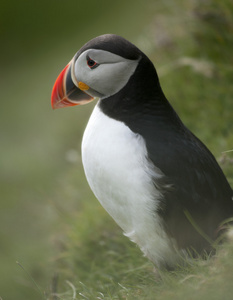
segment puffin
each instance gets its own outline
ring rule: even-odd
[[[62,71],[56,80],[52,90],[51,103],[53,109],[85,104],[95,100],[97,101],[85,130],[82,141],[82,160],[86,178],[93,193],[105,209],[122,229],[125,236],[137,244],[145,256],[158,268],[172,269],[184,263],[188,257],[213,252],[216,240],[222,231],[223,226],[233,215],[233,191],[217,161],[208,149],[184,124],[163,93],[155,67],[148,57],[132,43],[120,36],[113,34],[105,34],[90,40],[78,51]]]

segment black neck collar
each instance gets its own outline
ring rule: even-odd
[[[135,132],[140,133],[140,129],[146,126],[155,126],[161,129],[183,126],[178,116],[167,100],[160,86],[160,85],[156,70],[150,60],[144,55],[139,62],[138,66],[126,85],[126,86],[117,93],[107,98],[100,100],[99,105],[100,109],[108,116],[112,118],[123,122]]]

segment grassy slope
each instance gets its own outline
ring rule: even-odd
[[[177,7],[166,7],[162,13],[156,15],[155,19],[145,32],[144,36],[138,40],[138,44],[147,45],[147,51],[156,64],[161,78],[161,83],[168,98],[182,117],[186,125],[194,131],[208,146],[219,160],[231,183],[233,183],[232,153],[221,153],[233,148],[232,123],[232,98],[233,90],[231,82],[233,77],[231,48],[233,44],[231,34],[233,27],[232,19],[233,10],[228,1],[221,2],[211,1],[205,6],[201,5],[193,6],[183,2]],[[172,272],[161,272],[157,277],[153,272],[153,267],[141,254],[137,247],[121,235],[121,231],[106,214],[89,193],[80,198],[80,208],[78,212],[73,212],[74,216],[68,227],[68,231],[62,243],[63,249],[57,259],[60,277],[58,290],[58,294],[61,299],[196,299],[230,299],[233,291],[232,285],[233,249],[232,239],[223,247],[218,248],[216,257],[202,261],[192,261],[188,267]],[[157,36],[162,32],[166,39],[156,42]],[[77,176],[73,173],[67,176],[72,178]],[[76,193],[80,192],[81,183],[77,188]],[[184,10],[184,16],[179,18]],[[158,53],[161,60],[158,62]]]

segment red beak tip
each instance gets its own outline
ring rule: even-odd
[[[54,84],[51,95],[51,105],[53,110],[56,109],[71,106],[77,106],[75,105],[85,104],[93,100],[93,97],[92,97],[83,91],[81,90],[73,84],[73,88],[71,84],[71,86],[67,92],[66,87],[67,75],[69,81],[72,81],[69,68],[70,66],[70,62],[62,71],[57,78]],[[73,99],[70,95],[74,92],[75,93],[76,91],[77,89],[77,92],[75,96],[73,94]]]
[[[56,109],[62,107],[62,105],[60,105],[61,100],[64,96],[63,83],[65,75],[69,66],[69,63],[62,71],[57,78],[54,84],[51,95],[51,105],[53,109]]]

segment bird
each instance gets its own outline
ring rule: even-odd
[[[113,34],[104,34],[90,40],[76,53],[57,78],[52,90],[51,103],[53,109],[85,104],[95,100],[97,101],[89,120],[82,139],[82,160],[86,178],[92,191],[101,204],[123,231],[124,235],[139,246],[144,255],[158,268],[172,269],[182,264],[188,257],[212,252],[214,242],[221,232],[221,224],[233,216],[233,191],[224,174],[213,155],[208,149],[184,124],[166,97],[161,87],[156,69],[150,59],[136,46],[121,36]]]

